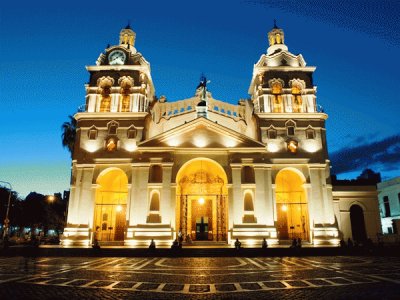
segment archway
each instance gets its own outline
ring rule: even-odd
[[[355,204],[351,206],[350,211],[350,217],[352,232],[352,236],[354,241],[363,242],[367,239],[367,236],[365,226],[364,215],[363,210],[360,206]]]
[[[176,228],[180,230],[185,238],[189,235],[192,240],[227,241],[227,224],[228,220],[227,213],[227,177],[223,168],[215,161],[205,158],[198,158],[189,161],[182,166],[177,175],[176,180],[177,187],[176,216]]]
[[[292,169],[283,169],[277,174],[275,184],[276,182],[276,199],[277,221],[277,227],[279,239],[283,240],[287,239],[300,238],[303,240],[309,240],[309,219],[307,199],[304,187],[305,180],[303,175],[299,171]]]
[[[93,230],[97,231],[100,241],[124,241],[126,222],[126,210],[128,187],[127,188],[128,180],[126,175],[122,170],[115,168],[110,168],[102,172],[98,177],[96,182],[98,185],[96,192],[94,226]]]

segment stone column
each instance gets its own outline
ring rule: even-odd
[[[265,187],[264,168],[261,166],[254,165],[255,179],[255,184],[254,207],[254,212],[255,216],[257,219],[257,223],[262,224],[266,224],[267,219],[266,216],[267,209],[266,205],[265,192]]]
[[[96,199],[93,199],[92,187],[92,183],[94,170],[94,166],[90,167],[86,167],[82,168],[81,179],[79,183],[80,187],[79,195],[78,216],[78,224],[87,225],[93,222],[94,211],[93,210],[93,203]]]
[[[160,205],[160,212],[162,219],[162,223],[171,223],[173,222],[172,218],[172,214],[171,211],[175,209],[175,206],[172,206],[171,197],[171,183],[172,169],[173,163],[169,163],[167,164],[162,164],[162,183]]]
[[[241,193],[241,164],[234,164],[236,165],[231,164],[232,172],[232,199],[230,202],[230,206],[232,203],[233,209],[231,216],[233,219],[233,224],[241,224],[242,222],[241,217],[243,213],[243,201]]]

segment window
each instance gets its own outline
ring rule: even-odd
[[[109,134],[112,135],[116,135],[117,133],[117,131],[118,125],[114,123],[110,125],[109,128]]]
[[[273,112],[274,112],[278,113],[283,112],[283,107],[282,88],[282,84],[278,82],[274,82],[272,85],[273,104]]]
[[[134,139],[136,138],[137,132],[135,128],[131,127],[130,127],[127,132],[127,138],[130,139]]]
[[[162,183],[162,167],[159,165],[153,165],[150,167],[149,178],[149,182],[152,183]]]
[[[309,139],[314,139],[315,137],[315,131],[313,129],[309,128],[306,130],[306,138]]]
[[[242,168],[242,183],[255,183],[255,176],[253,167],[249,166],[245,166],[243,167]]]
[[[151,197],[150,207],[150,211],[159,211],[160,209],[160,199],[159,194],[158,192],[154,192]]]
[[[295,127],[293,126],[288,126],[287,129],[287,135],[290,136],[294,136],[295,134]]]
[[[111,98],[110,94],[111,90],[111,86],[104,86],[101,93],[100,112],[110,112],[111,104]]]
[[[276,139],[277,137],[277,130],[273,129],[269,129],[268,132],[268,138],[271,139]]]
[[[254,211],[254,207],[252,194],[250,192],[246,192],[244,198],[244,211]]]
[[[302,106],[303,102],[302,101],[301,90],[300,86],[296,84],[292,88],[292,98],[293,108],[293,112],[298,113],[302,112]]]
[[[109,138],[106,143],[106,148],[108,152],[112,152],[116,150],[117,148],[117,143],[113,138]]]
[[[390,205],[388,196],[384,196],[383,199],[385,211],[385,217],[389,217],[391,216]]]
[[[291,140],[287,142],[287,148],[289,152],[294,154],[297,153],[298,148],[298,144],[297,141]]]
[[[97,129],[95,128],[91,128],[88,132],[88,138],[91,140],[95,140],[97,137]]]

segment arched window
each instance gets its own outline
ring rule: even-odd
[[[150,167],[149,178],[149,183],[162,183],[162,167],[159,165],[153,165]]]
[[[242,169],[242,183],[255,183],[255,176],[253,167],[249,166],[243,166]]]
[[[118,81],[119,84],[121,88],[120,90],[121,96],[121,112],[130,112],[131,110],[131,100],[132,88],[134,83],[133,79],[129,76],[122,76]]]
[[[277,112],[278,113],[283,112],[283,108],[282,89],[282,84],[279,82],[274,82],[272,85],[273,104],[273,112]]]
[[[301,93],[301,88],[298,84],[292,86],[292,98],[293,108],[293,112],[298,113],[302,112],[302,103],[303,105]]]
[[[114,122],[112,123],[110,123],[108,127],[108,133],[111,135],[116,135],[117,133],[118,124]]]
[[[160,209],[160,200],[159,193],[154,191],[151,197],[150,206],[150,212],[158,212]]]
[[[135,139],[137,135],[137,131],[132,125],[127,131],[127,138],[130,139]]]
[[[247,212],[254,212],[254,207],[252,194],[250,192],[246,192],[244,196],[244,211]]]
[[[88,133],[88,137],[90,140],[94,140],[98,137],[97,136],[98,131],[95,126],[93,126],[89,129]]]
[[[100,112],[110,112],[111,104],[111,95],[110,97],[111,86],[106,86],[102,88],[101,97]]]

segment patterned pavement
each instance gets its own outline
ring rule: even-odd
[[[240,257],[218,258],[105,258],[83,257],[16,257],[0,258],[0,299],[130,299],[188,299],[266,299],[270,298],[287,299],[313,299],[323,297],[330,299],[400,299],[400,258],[382,257],[338,257],[260,257],[252,258]]]

